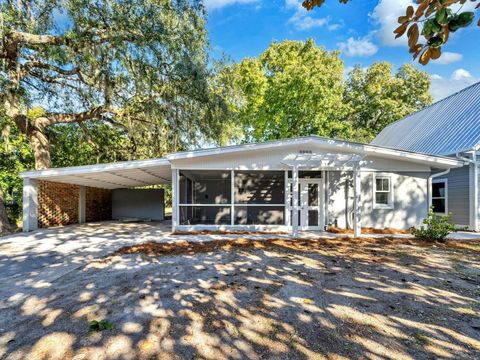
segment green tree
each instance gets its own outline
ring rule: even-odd
[[[311,39],[305,42],[297,41],[272,42],[268,49],[257,58],[248,58],[224,70],[222,75],[227,82],[231,81],[233,85],[230,101],[231,110],[236,121],[243,130],[243,141],[259,141],[314,134],[331,137],[348,137],[351,129],[347,122],[342,121],[343,65],[338,52],[329,52],[318,46]]]
[[[376,62],[366,69],[356,66],[348,75],[344,96],[345,103],[349,106],[347,118],[355,130],[355,135],[353,139],[365,142],[371,141],[385,126],[427,106],[433,101],[429,92],[430,80],[428,73],[416,69],[411,65],[405,64],[393,75],[392,70],[392,64],[385,62]]]
[[[399,27],[393,31],[397,38],[403,36],[406,32],[408,39],[408,44],[414,60],[420,55],[419,61],[422,65],[426,65],[430,59],[438,59],[441,55],[441,48],[448,42],[450,34],[460,29],[471,25],[475,17],[474,11],[461,11],[466,3],[476,4],[475,10],[480,7],[480,0],[416,0],[417,7],[410,5],[406,8],[405,15],[398,17]],[[322,6],[325,0],[303,0],[303,6],[308,10]],[[348,3],[349,0],[338,0],[342,3]],[[480,26],[480,19],[476,25]],[[423,40],[419,39],[423,36]]]
[[[31,143],[37,170],[52,166],[48,128],[58,124],[78,124],[81,130],[88,134],[89,128],[83,123],[95,121],[117,128],[123,128],[142,145],[141,140],[148,135],[149,151],[159,153],[165,150],[165,142],[177,148],[192,141],[192,134],[214,136],[220,132],[209,127],[219,124],[212,117],[216,110],[210,90],[206,51],[207,47],[204,7],[200,1],[105,0],[101,1],[77,0],[58,0],[28,1],[0,1],[1,16],[0,73],[2,77],[0,103],[21,133],[25,134]],[[149,142],[155,136],[158,143]]]
[[[34,161],[28,139],[22,134],[18,130],[7,116],[2,112],[0,112],[0,128],[4,130],[0,135],[0,234],[7,233],[15,227],[9,224],[15,224],[15,221],[20,217],[21,211],[21,202],[19,201],[22,197],[22,181],[19,176],[19,172],[27,170],[33,166]]]

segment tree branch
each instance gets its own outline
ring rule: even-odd
[[[97,118],[101,118],[106,120],[105,115],[108,114],[119,114],[121,111],[110,106],[99,106],[91,109],[87,111],[78,113],[47,113],[43,116],[35,119],[35,124],[38,126],[44,126],[42,127],[63,123],[80,123],[92,119]]]
[[[11,30],[7,35],[12,41],[16,43],[20,43],[32,45],[60,45],[65,44],[69,41],[64,36],[44,35],[40,35],[34,34],[13,30]]]

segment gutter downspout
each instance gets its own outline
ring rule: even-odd
[[[473,193],[470,197],[470,210],[472,213],[470,220],[471,224],[470,224],[474,231],[478,231],[479,227],[479,217],[480,213],[479,204],[479,191],[478,187],[479,183],[479,163],[477,160],[477,149],[475,148],[472,152],[472,159],[465,157],[461,156],[459,151],[456,153],[456,157],[470,164],[470,171],[473,165],[473,174],[470,174],[470,188]],[[472,187],[472,179],[473,181],[473,190]]]

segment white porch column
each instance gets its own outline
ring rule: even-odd
[[[38,181],[34,179],[24,178],[23,183],[23,231],[25,232],[32,231],[38,229]]]
[[[361,234],[361,215],[362,217],[361,208],[361,174],[359,165],[355,165],[353,173],[354,191],[354,236],[358,238]]]
[[[171,182],[172,192],[172,232],[176,232],[175,231],[178,225],[178,220],[179,212],[178,214],[179,194],[178,190],[179,188],[179,182],[178,169],[172,169],[172,178]]]
[[[299,229],[299,218],[298,214],[299,210],[298,195],[299,184],[298,171],[298,166],[294,165],[292,169],[292,220],[291,218],[292,224],[292,234],[293,238],[298,237],[299,232],[298,227]]]
[[[85,186],[80,186],[79,191],[79,224],[82,224],[86,222],[86,190]]]

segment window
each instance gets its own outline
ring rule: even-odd
[[[432,204],[434,213],[444,215],[447,213],[447,182],[446,178],[441,180],[434,180],[432,184]]]
[[[374,205],[374,209],[393,209],[393,193],[391,181],[391,177],[387,176],[374,174]]]
[[[202,170],[181,170],[179,174],[179,219],[180,225],[195,225],[199,224],[206,225],[229,225],[231,221],[231,171]]]
[[[234,171],[234,225],[281,225],[285,224],[285,171]]]

